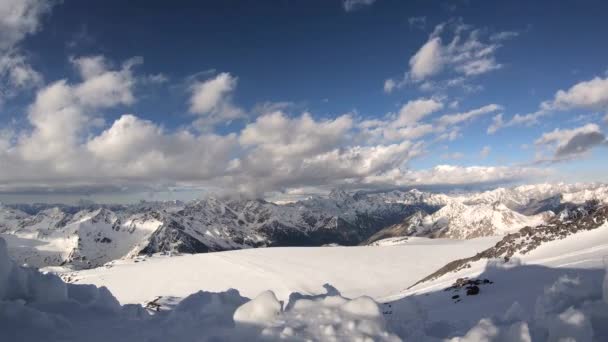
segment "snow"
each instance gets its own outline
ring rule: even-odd
[[[216,198],[212,197],[187,203],[159,202],[138,204],[127,206],[19,206],[0,206],[0,233],[9,243],[9,253],[18,263],[36,267],[63,265],[77,269],[97,267],[111,260],[158,252],[185,252],[189,253],[280,245],[316,245],[338,243],[345,245],[357,244],[375,233],[374,228],[392,228],[391,224],[400,221],[406,231],[397,235],[435,236],[464,239],[473,237],[508,234],[524,226],[535,226],[548,221],[554,213],[540,210],[557,209],[564,203],[582,203],[593,198],[608,204],[608,187],[604,184],[558,184],[531,185],[512,188],[503,188],[477,193],[455,194],[438,194],[416,190],[370,193],[335,191],[325,198],[317,197],[284,205],[278,205],[260,200]],[[417,218],[403,219],[415,213]],[[15,208],[20,207],[33,216]],[[392,244],[402,243],[396,239]]]
[[[313,299],[301,295],[293,297],[295,302],[285,311],[273,292],[265,291],[252,300],[242,297],[236,290],[214,293],[200,291],[185,298],[173,310],[152,315],[139,305],[130,304],[121,306],[106,288],[89,285],[64,284],[57,276],[18,266],[7,257],[6,243],[0,238],[0,330],[3,340],[36,341],[130,341],[137,340],[150,341],[279,340],[289,339],[308,340],[361,341],[401,341],[398,337],[387,331],[386,324],[377,304],[369,297],[350,299],[343,297],[334,290]]]
[[[608,222],[596,229],[579,232],[559,240],[545,242],[527,254],[516,254],[509,260],[483,260],[472,263],[470,267],[412,287],[416,282],[453,260],[471,256],[495,244],[502,237],[490,237],[467,240],[431,239],[423,237],[389,238],[364,247],[268,248],[193,255],[144,257],[135,252],[162,223],[156,218],[133,211],[123,214],[119,225],[114,212],[102,209],[77,212],[66,221],[60,209],[47,209],[32,217],[0,207],[0,218],[8,222],[0,230],[10,226],[7,242],[0,238],[0,340],[14,341],[222,341],[226,340],[353,341],[608,341]],[[562,201],[606,200],[606,187],[601,185],[541,185],[497,190],[476,195],[436,196],[414,191],[375,195],[368,201],[357,202],[358,209],[369,209],[384,201],[427,201],[431,203],[447,202],[465,229],[468,222],[488,222],[498,229],[492,233],[506,233],[516,224],[531,219],[510,209],[550,194],[564,194]],[[260,215],[269,213],[280,219],[299,220],[296,210],[342,211],[339,206],[355,200],[343,192],[335,192],[333,201],[318,199],[291,205],[287,211],[264,204]],[[113,260],[100,267],[82,271],[53,267],[40,270],[19,266],[25,258],[33,264],[52,264],[57,261],[80,256],[93,257],[96,265]],[[207,215],[216,212],[247,220],[241,205],[255,207],[262,204],[254,201],[233,203],[211,200],[199,204],[206,212],[196,218],[204,221]],[[479,284],[479,294],[468,296],[464,287],[450,287],[461,277],[490,280]],[[228,231],[214,225],[207,231],[214,239]],[[113,242],[96,243],[100,231]],[[161,306],[141,306],[152,301]],[[21,259],[14,263],[8,255]]]
[[[280,313],[281,312],[282,306],[272,291],[266,290],[252,300],[239,307],[234,313],[233,318],[235,322],[240,323],[265,326],[265,325],[275,320]]]
[[[502,235],[514,232],[526,226],[533,227],[545,223],[554,213],[545,213],[529,216],[524,215],[510,209],[502,203],[484,204],[486,203],[470,204],[454,201],[443,207],[435,213],[423,217],[419,225],[412,227],[414,235],[422,235],[437,234],[440,236],[459,239],[468,239],[476,237]]]
[[[56,276],[17,266],[8,257],[5,242],[0,238],[0,331],[7,340],[34,341],[136,341],[246,340],[385,341],[599,341],[608,339],[608,308],[603,291],[607,282],[602,258],[608,250],[600,246],[608,245],[608,223],[596,230],[578,233],[563,240],[547,243],[528,255],[519,256],[519,261],[506,265],[494,260],[407,290],[405,288],[448,260],[469,255],[490,245],[495,241],[489,238],[464,241],[436,240],[413,238],[401,245],[372,247],[274,248],[174,257],[153,257],[137,263],[121,261],[106,267],[74,273],[80,283],[93,280],[100,284],[105,283],[111,288],[80,284],[65,284]],[[196,289],[184,294],[172,310],[151,312],[136,304],[122,304],[111,293],[116,291],[122,303],[137,302],[142,298],[153,299],[145,293],[151,287],[156,296],[172,292],[170,285],[193,282],[188,289]],[[462,300],[456,303],[451,298],[455,292],[442,291],[454,278],[463,276],[489,278],[494,283],[482,286],[478,296],[466,296],[460,291]],[[341,293],[341,286],[317,285],[322,280],[341,283],[346,293]],[[243,290],[225,289],[209,291],[212,286],[224,288],[229,284]],[[217,279],[231,274],[231,279]]]
[[[21,223],[23,227],[11,233],[0,234],[1,237],[8,241],[9,255],[19,263],[34,267],[56,266],[63,264],[67,261],[77,268],[99,266],[109,261],[128,256],[135,250],[139,252],[139,245],[149,237],[162,223],[158,220],[142,215],[135,215],[130,217],[122,223],[114,213],[105,209],[99,209],[91,211],[83,210],[70,217],[63,226],[58,223],[68,215],[56,208],[43,210],[35,216],[26,219]]]
[[[251,298],[266,290],[271,290],[283,301],[293,292],[308,294],[324,293],[324,284],[329,283],[336,287],[347,297],[369,296],[378,299],[398,293],[429,273],[455,258],[468,257],[495,244],[499,238],[490,237],[470,240],[411,238],[407,244],[389,247],[307,247],[254,249],[170,257],[158,256],[137,260],[120,260],[105,267],[69,273],[76,283],[85,283],[108,287],[122,303],[141,303],[157,296],[184,297],[199,290],[218,292],[234,287],[244,295]]]

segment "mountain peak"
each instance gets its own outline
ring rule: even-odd
[[[334,189],[329,193],[328,198],[338,201],[346,201],[352,199],[352,196],[347,192],[342,189]]]

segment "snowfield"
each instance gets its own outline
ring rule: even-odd
[[[608,223],[594,230],[577,233],[564,240],[549,242],[527,255],[521,255],[508,262],[497,260],[481,261],[473,267],[409,289],[404,289],[430,270],[458,254],[466,256],[493,243],[491,239],[451,241],[414,238],[400,245],[388,246],[260,249],[187,256],[150,258],[145,261],[116,263],[112,266],[73,273],[77,283],[94,282],[111,288],[80,284],[65,284],[56,276],[17,266],[8,258],[5,242],[0,239],[0,330],[7,340],[34,341],[206,341],[275,340],[366,341],[603,341],[608,338],[608,281],[602,260],[608,253]],[[111,293],[115,292],[123,303],[136,302],[155,296],[187,295],[191,289],[193,293],[183,298],[168,297],[174,302],[168,310],[147,310],[136,304],[120,304]],[[478,280],[479,294],[468,296],[464,287],[452,286],[454,279],[465,277]],[[338,284],[320,286],[323,281]],[[230,286],[241,290],[223,289]]]
[[[307,294],[324,293],[323,285],[328,283],[337,288],[347,297],[366,295],[378,299],[398,293],[437,268],[454,259],[472,255],[495,244],[501,238],[491,237],[467,240],[412,238],[403,244],[390,247],[299,247],[254,249],[168,257],[157,256],[135,260],[120,260],[99,268],[69,273],[74,282],[108,287],[121,303],[141,303],[157,296],[183,297],[199,290],[218,292],[233,288],[250,298],[266,290],[272,290],[279,299],[286,300],[291,292]]]

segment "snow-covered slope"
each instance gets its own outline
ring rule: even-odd
[[[364,294],[377,299],[401,291],[428,273],[428,271],[458,257],[469,256],[494,244],[499,239],[492,237],[466,241],[418,238],[404,245],[392,247],[313,247],[254,249],[169,257],[161,256],[132,260],[117,261],[101,268],[66,273],[64,277],[68,277],[75,283],[103,285],[108,287],[122,303],[137,303],[152,299],[156,296],[172,296],[183,297],[198,290],[213,291],[224,291],[233,287],[249,298],[271,288],[280,299],[286,299],[292,291],[308,294],[322,293],[324,284],[329,283],[338,288],[348,297],[356,297]],[[421,261],[419,255],[427,255]],[[399,271],[407,266],[407,272]]]
[[[505,205],[499,202],[492,204],[466,204],[454,201],[448,204],[433,214],[426,214],[422,212],[418,212],[398,224],[383,229],[368,239],[365,243],[371,243],[378,240],[390,237],[407,236],[420,236],[439,237],[457,239],[467,239],[479,237],[503,235],[517,230],[526,226],[536,226],[546,222],[554,215],[551,211],[529,216],[524,215],[510,209]]]
[[[25,218],[14,232],[10,234],[2,234],[8,243],[9,252],[14,259],[21,264],[27,264],[34,267],[42,267],[68,263],[77,268],[87,268],[100,266],[109,261],[128,256],[132,253],[137,254],[141,248],[140,244],[148,238],[161,224],[157,217],[152,214],[136,214],[125,219],[106,209],[84,210],[72,215],[65,213],[55,208],[42,211],[34,216]]]
[[[336,190],[327,198],[316,198],[285,205],[279,205],[261,200],[208,198],[184,204],[168,203],[139,204],[134,206],[113,208],[101,207],[83,209],[74,213],[56,207],[44,209],[33,215],[22,218],[16,223],[8,221],[7,225],[16,226],[7,237],[12,255],[18,262],[36,266],[68,264],[76,268],[95,267],[113,259],[142,254],[167,253],[196,253],[268,246],[319,246],[330,243],[345,245],[356,245],[379,229],[398,222],[413,212],[421,210],[432,212],[437,208],[423,203],[398,203],[385,201],[381,197],[352,194]]]
[[[513,258],[520,259],[531,253],[536,253],[537,249],[546,249],[562,240],[570,240],[577,236],[581,237],[578,233],[589,231],[604,231],[608,226],[608,205],[593,201],[571,209],[567,209],[557,215],[547,223],[534,227],[526,227],[505,236],[495,245],[471,257],[453,261],[423,279],[419,283],[425,282],[442,277],[450,273],[456,273],[461,270],[470,268],[473,263],[483,262],[493,259],[499,259],[508,261]],[[589,242],[601,249],[608,248],[608,244],[604,245],[604,239]],[[563,257],[563,250],[557,249],[550,252],[559,258]],[[576,246],[578,242],[569,245]]]
[[[16,230],[20,222],[22,222],[28,215],[20,210],[4,206],[0,202],[0,233],[11,232]]]
[[[590,200],[595,200],[604,201],[608,200],[608,188],[605,184],[597,183],[576,183],[572,184],[564,183],[543,183],[545,184],[524,185],[511,188],[498,188],[493,190],[465,195],[456,197],[461,201],[468,204],[477,204],[481,203],[486,204],[501,203],[514,210],[519,211],[524,211],[532,204],[537,201],[541,201],[553,197],[563,197],[562,202],[580,204]]]

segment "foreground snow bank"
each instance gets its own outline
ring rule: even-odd
[[[311,296],[293,295],[285,310],[281,309],[282,304],[276,298],[273,292],[267,291],[237,309],[234,315],[234,319],[238,327],[245,328],[262,328],[260,338],[271,340],[313,340],[352,341],[402,341],[399,337],[388,332],[383,316],[377,303],[369,297],[361,297],[350,300],[340,296],[336,290],[327,285],[330,290],[326,295]]]
[[[597,278],[562,275],[535,296],[532,305],[513,303],[510,308],[501,314],[484,316],[473,324],[463,325],[458,320],[470,313],[464,307],[451,319],[433,321],[435,315],[422,306],[414,296],[380,306],[371,298],[364,296],[353,299],[344,298],[336,288],[325,285],[326,293],[319,295],[292,293],[286,301],[280,301],[273,291],[265,291],[252,300],[244,297],[235,289],[217,293],[199,291],[185,298],[171,310],[151,313],[138,304],[121,305],[106,288],[89,285],[64,284],[57,276],[18,266],[7,257],[5,241],[0,238],[0,340],[13,341],[234,341],[248,340],[255,341],[287,340],[292,341],[397,341],[404,340],[427,341],[604,341],[608,340],[608,305],[602,289],[608,287],[608,280]],[[507,273],[527,266],[515,266],[509,269],[496,267],[492,270],[496,279],[507,279]],[[477,296],[479,307],[493,305],[491,297]]]
[[[603,296],[602,287],[608,286],[608,277],[604,277],[601,270],[586,270],[546,269],[537,266],[515,265],[511,264],[507,267],[497,267],[498,261],[493,261],[482,275],[493,280],[492,284],[480,285],[481,291],[474,295],[466,295],[461,291],[449,287],[441,291],[410,296],[391,303],[391,314],[386,316],[388,328],[404,339],[412,338],[417,341],[447,341],[458,342],[491,341],[507,342],[514,341],[608,341],[608,305]]]
[[[66,284],[57,276],[18,266],[8,258],[4,240],[0,239],[0,336],[6,341],[153,341],[266,340],[287,340],[400,341],[398,337],[387,331],[385,322],[377,303],[367,296],[350,300],[341,296],[338,291],[330,287],[327,294],[318,296],[292,294],[285,308],[272,291],[265,291],[253,300],[242,297],[237,290],[229,290],[221,293],[199,292],[186,297],[173,310],[151,314],[139,305],[129,304],[121,306],[106,288],[89,285]]]

